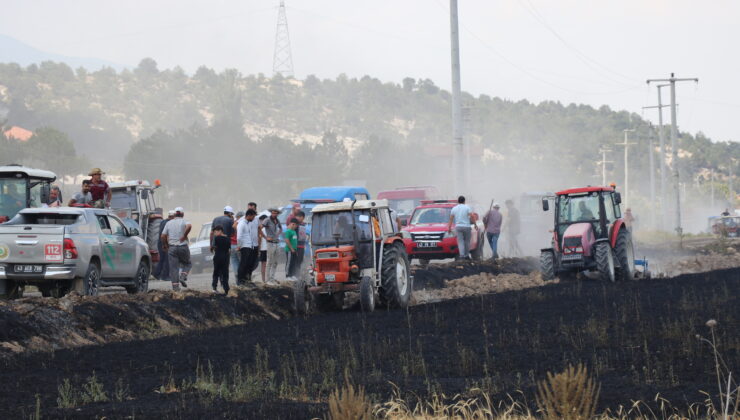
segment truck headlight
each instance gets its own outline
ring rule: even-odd
[[[407,231],[403,230],[405,231],[401,231],[402,238],[407,239],[411,239],[411,234]]]

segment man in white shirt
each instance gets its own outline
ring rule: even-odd
[[[169,259],[169,271],[173,289],[175,291],[179,290],[180,286],[187,287],[187,278],[192,264],[191,263],[188,241],[188,235],[192,229],[192,225],[184,219],[184,209],[178,206],[175,210],[175,217],[167,222],[162,232],[160,239],[164,251],[166,251]]]
[[[470,243],[472,226],[476,226],[471,208],[465,204],[465,196],[458,196],[458,204],[452,208],[448,225],[448,232],[452,233],[452,227],[454,222],[458,246],[459,256],[460,259],[470,259]]]
[[[241,253],[239,268],[237,275],[237,285],[241,286],[249,284],[252,284],[251,276],[255,266],[259,253],[259,222],[255,218],[257,214],[255,210],[250,208],[245,214],[244,218],[239,221],[237,225],[237,250]]]

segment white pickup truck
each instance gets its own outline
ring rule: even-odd
[[[97,295],[100,286],[123,286],[130,293],[147,292],[151,263],[148,247],[135,227],[129,227],[119,218],[104,209],[62,207],[58,208],[35,208],[22,210],[7,223],[0,224],[0,297],[14,299],[22,296],[25,285],[36,285],[44,296],[60,297],[72,290],[84,295]]]

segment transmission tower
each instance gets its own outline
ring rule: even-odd
[[[289,34],[288,25],[284,1],[281,0],[280,3],[278,17],[273,60],[273,74],[280,74],[285,77],[294,77],[292,57]]]

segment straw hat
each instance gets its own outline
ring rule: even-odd
[[[106,173],[99,168],[93,168],[89,173],[88,175],[90,176],[95,175],[102,175]]]

